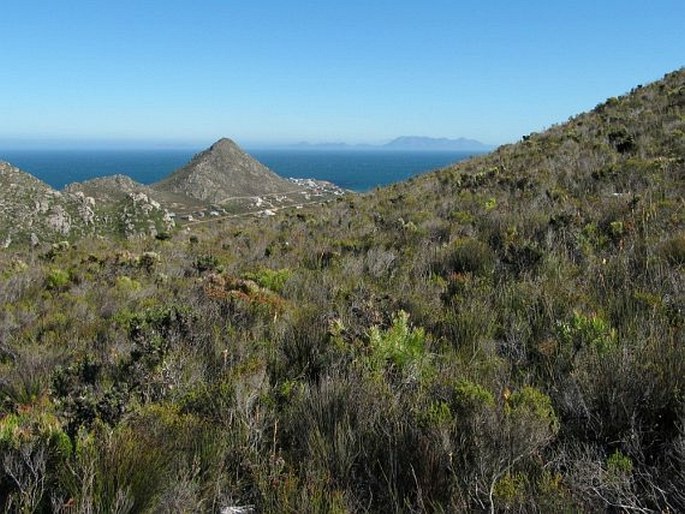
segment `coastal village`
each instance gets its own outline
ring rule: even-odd
[[[259,217],[267,217],[274,216],[278,210],[285,208],[301,209],[304,205],[309,204],[323,202],[345,195],[347,191],[330,182],[308,178],[291,178],[286,179],[297,186],[297,190],[289,194],[270,194],[246,197],[232,197],[221,205],[211,205],[206,208],[199,209],[180,215],[170,211],[169,216],[180,224],[188,224],[205,220],[240,215],[251,215]]]

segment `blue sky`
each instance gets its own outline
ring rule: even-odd
[[[581,0],[573,2],[536,1],[378,0],[315,1],[119,0],[114,2],[77,0],[5,1],[0,19],[0,145],[81,145],[107,143],[153,145],[206,145],[225,135],[244,145],[306,141],[384,142],[400,135],[474,138],[490,144],[510,142],[591,108],[608,97],[625,93],[637,84],[650,82],[685,64],[685,1]]]

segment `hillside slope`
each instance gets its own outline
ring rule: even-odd
[[[94,239],[42,255],[24,251],[0,253],[0,474],[0,506],[48,511],[53,505],[72,504],[79,510],[183,511],[328,512],[683,512],[685,503],[685,70],[679,70],[538,134],[485,155],[363,196],[347,195],[323,206],[308,205],[267,218],[235,218],[193,225],[168,240],[140,239],[125,243]]]
[[[62,191],[57,191],[28,173],[4,162],[0,162],[0,245],[6,248],[13,244],[18,247],[67,240],[77,240],[85,237],[102,236],[111,237],[153,235],[170,230],[174,226],[174,222],[163,207],[143,192],[144,186],[135,183],[126,177],[120,177],[116,180],[100,179],[86,184],[73,184]]]
[[[153,190],[146,186],[133,180],[128,176],[119,174],[110,176],[100,177],[80,182],[75,182],[67,185],[64,190],[71,193],[81,192],[88,196],[104,201],[115,201],[120,200],[132,193],[143,192],[147,194],[153,194]]]
[[[64,209],[59,203],[60,194],[41,181],[6,162],[0,162],[0,215],[0,243],[3,247],[7,247],[18,237],[26,236],[26,231],[40,234],[50,231],[63,232],[67,231],[68,227],[64,218]],[[25,224],[24,231],[19,231],[15,228],[20,224]]]
[[[298,186],[280,177],[244,152],[231,139],[223,138],[215,143],[208,149],[198,154],[185,166],[174,172],[173,174],[152,186],[155,190],[184,194],[190,197],[210,203],[223,204],[230,198],[282,193],[290,193],[301,190]]]

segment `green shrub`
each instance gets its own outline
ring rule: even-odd
[[[423,417],[427,427],[438,427],[449,426],[453,421],[453,414],[448,403],[444,401],[437,401],[430,404],[427,411]]]
[[[551,433],[556,433],[559,429],[559,421],[552,405],[551,398],[536,388],[530,386],[526,386],[521,389],[512,393],[508,401],[507,407],[509,408],[512,415],[530,416],[539,422],[542,429],[548,428]]]
[[[457,404],[462,411],[471,411],[494,407],[495,403],[494,395],[489,391],[479,384],[466,379],[463,379],[459,381],[454,390],[455,398]]]
[[[575,310],[572,317],[569,321],[557,324],[557,334],[563,346],[564,346],[576,353],[583,348],[591,348],[597,351],[601,354],[607,353],[616,347],[616,333],[604,319],[596,314],[586,315]]]
[[[6,512],[48,512],[50,500],[60,494],[58,484],[61,477],[58,473],[65,468],[72,451],[71,439],[63,431],[59,420],[51,411],[45,401],[17,414],[10,414],[0,418],[0,495],[0,509]]]
[[[633,469],[633,463],[630,457],[623,454],[620,450],[617,450],[607,458],[606,465],[607,471],[610,477],[621,477],[632,474]]]
[[[393,318],[391,327],[384,331],[376,326],[372,327],[369,333],[369,340],[372,353],[370,358],[374,368],[389,362],[401,369],[405,368],[411,364],[419,362],[425,357],[426,345],[426,336],[423,328],[412,328],[409,323],[409,315],[403,311],[399,311]]]
[[[685,265],[685,234],[678,234],[666,240],[660,247],[660,253],[665,261],[674,266],[680,266]]]
[[[140,282],[129,277],[124,275],[116,277],[116,288],[120,291],[124,293],[128,293],[133,292],[140,290],[142,286],[141,286]]]
[[[55,367],[64,357],[61,347],[56,349],[40,341],[33,344],[27,344],[13,351],[11,355],[12,362],[3,363],[2,346],[0,341],[0,414],[3,407],[13,412],[17,409],[21,409],[41,401],[48,391],[52,373]],[[67,318],[64,312],[54,314],[60,318]]]
[[[138,259],[138,265],[143,268],[150,272],[155,266],[161,262],[161,257],[157,252],[145,251]]]
[[[636,147],[635,139],[624,127],[610,132],[608,136],[609,143],[620,153],[628,153],[634,151]]]
[[[158,500],[163,487],[171,472],[171,466],[174,456],[169,450],[170,441],[165,444],[157,439],[156,434],[142,431],[136,431],[127,426],[122,426],[113,431],[99,428],[91,435],[83,432],[78,440],[77,455],[76,476],[71,477],[71,489],[73,497],[80,499],[83,510],[96,507],[104,512],[140,512],[151,508]],[[165,435],[170,438],[178,437],[172,431]]]
[[[524,475],[520,473],[507,473],[495,483],[493,490],[493,496],[497,504],[504,504],[506,511],[522,503],[525,497],[526,489],[526,481]]]
[[[10,448],[19,449],[25,444],[40,440],[49,446],[51,451],[64,456],[69,456],[72,451],[71,441],[62,428],[60,421],[54,414],[50,413],[46,405],[35,405],[36,408],[29,409],[19,414],[9,414],[0,419],[0,448],[6,450]]]
[[[493,271],[495,263],[495,255],[491,248],[486,244],[476,239],[470,238],[457,240],[453,245],[451,253],[447,258],[446,265],[448,273],[472,273],[478,275],[488,275]]]
[[[193,264],[193,266],[200,274],[205,272],[212,271],[219,271],[219,260],[216,256],[207,254],[208,255],[202,255],[196,258]]]
[[[292,271],[288,269],[282,269],[276,270],[265,268],[256,272],[245,274],[245,278],[256,282],[260,286],[280,294],[283,290],[286,283],[293,275]]]
[[[71,278],[69,272],[58,268],[52,268],[46,277],[46,287],[50,290],[61,290],[65,288],[69,283]]]

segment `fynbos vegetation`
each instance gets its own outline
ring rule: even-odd
[[[120,241],[84,238],[72,244],[7,249],[0,254],[0,508],[8,512],[557,512],[600,511],[679,512],[685,510],[685,202],[685,72],[681,70],[541,133],[487,155],[363,196],[347,195],[327,204],[280,211],[269,218],[228,218],[195,225],[164,237]]]

